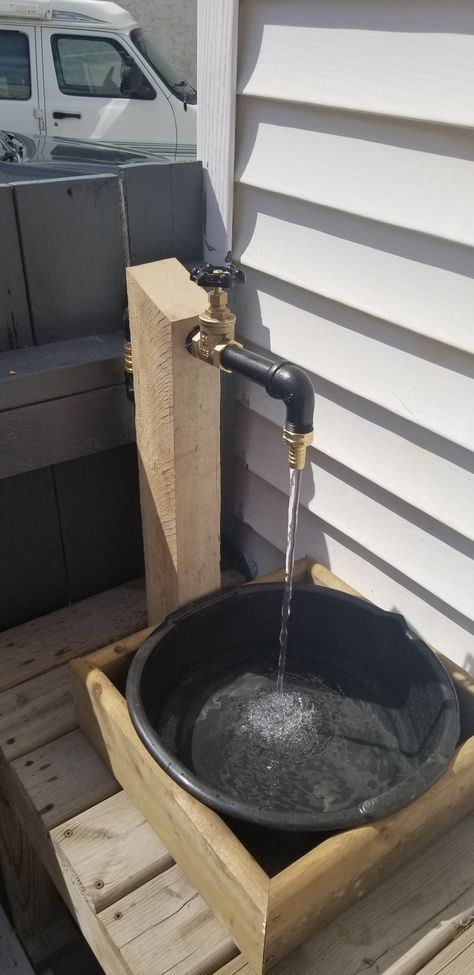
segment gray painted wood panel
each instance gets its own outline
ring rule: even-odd
[[[12,188],[1,184],[0,192],[0,352],[32,343],[32,336],[27,298],[15,214]]]
[[[55,475],[59,515],[63,541],[70,596],[72,603],[142,575],[144,570],[136,450],[135,445],[128,445],[55,466]]]
[[[174,256],[183,262],[200,258],[202,251],[202,165],[199,161],[167,164],[140,164],[130,167],[121,167],[127,203],[131,261],[132,265],[145,263]]]
[[[95,453],[134,441],[135,437],[133,406],[126,398],[123,385],[117,385],[0,413],[0,442],[2,446],[0,457],[0,478],[11,477],[17,474]]]
[[[65,571],[56,505],[55,489],[51,468],[29,472],[17,478],[0,480],[0,630],[54,610],[68,603]]]
[[[123,331],[75,339],[5,352],[0,358],[0,411],[7,410],[75,394],[123,382]]]
[[[120,329],[126,298],[120,204],[119,181],[116,176],[95,176],[17,184],[14,188],[18,223],[30,301],[34,339],[37,344]]]

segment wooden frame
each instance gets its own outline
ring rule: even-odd
[[[414,803],[382,821],[332,835],[271,879],[218,815],[187,794],[160,769],[138,739],[131,723],[120,687],[133,651],[143,642],[144,632],[121,642],[118,654],[113,647],[72,662],[74,696],[81,728],[105,760],[124,789],[149,822],[257,972],[264,972],[308,937],[384,881],[397,868],[474,809],[474,681],[458,667],[445,660],[458,690],[463,720],[463,739],[444,776]],[[356,594],[323,567],[304,562],[298,565],[298,578]],[[282,578],[280,572],[259,581]]]

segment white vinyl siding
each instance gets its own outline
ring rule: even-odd
[[[236,293],[239,335],[253,349],[298,363],[310,372],[316,392],[315,439],[304,478],[298,550],[320,559],[341,577],[385,608],[399,611],[429,641],[474,672],[474,380],[474,7],[471,0],[413,0],[401,3],[394,0],[240,0],[238,49],[233,254],[247,272],[247,285]],[[246,380],[235,381],[237,401],[237,508],[245,550],[261,572],[274,566],[285,542],[288,470],[281,435],[284,408]]]

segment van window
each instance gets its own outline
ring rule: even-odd
[[[29,43],[27,35],[18,31],[0,30],[0,99],[27,100],[31,97],[31,85]]]
[[[53,35],[51,40],[54,64],[59,88],[66,95],[109,98],[155,99],[156,93],[134,60],[116,40],[110,38],[64,35]]]

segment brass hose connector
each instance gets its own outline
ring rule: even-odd
[[[306,457],[306,449],[313,441],[313,432],[302,434],[289,431],[284,426],[283,431],[283,440],[288,446],[288,458],[290,468],[296,470],[303,470],[305,465]]]
[[[132,348],[130,340],[124,340],[123,350],[124,372],[130,375],[133,375],[133,369]]]

